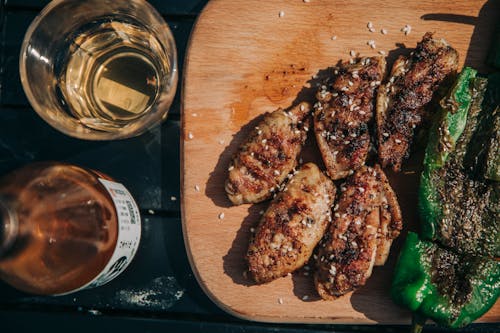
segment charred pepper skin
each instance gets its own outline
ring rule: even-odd
[[[450,248],[459,253],[487,256],[498,256],[500,252],[500,230],[497,222],[499,218],[498,199],[495,194],[495,183],[485,179],[484,172],[488,163],[487,144],[493,136],[494,112],[487,105],[488,94],[484,97],[487,81],[483,78],[475,78],[477,71],[465,67],[449,95],[442,102],[442,108],[430,134],[424,164],[419,193],[419,210],[422,222],[420,235],[425,239],[436,240],[444,246]],[[494,149],[499,144],[495,142],[491,145]]]
[[[500,182],[500,104],[500,72],[492,74],[488,76],[488,88],[486,93],[484,106],[491,109],[490,113],[492,118],[491,123],[492,123],[491,132],[488,144],[487,160],[484,177],[493,181]]]
[[[396,266],[391,289],[391,296],[395,302],[412,310],[419,318],[430,318],[440,325],[455,328],[463,327],[483,315],[496,301],[500,294],[500,262],[488,258],[457,254],[432,242],[420,240],[417,234],[410,232],[407,237]]]
[[[419,332],[427,317],[439,324],[452,328],[463,327],[481,316],[493,306],[500,295],[500,262],[497,257],[500,252],[500,235],[498,222],[500,218],[500,183],[495,180],[498,139],[498,107],[500,99],[500,75],[495,74],[488,79],[476,77],[476,71],[465,67],[442,104],[430,133],[419,191],[419,211],[422,223],[420,237],[410,232],[396,265],[391,291],[394,301],[412,310],[414,314],[413,332]]]
[[[421,234],[428,239],[435,239],[437,222],[442,214],[438,192],[437,192],[431,176],[434,171],[444,165],[448,152],[439,147],[447,143],[440,143],[439,136],[438,125],[435,125],[429,135],[429,142],[426,151],[424,163],[425,167],[421,177],[419,192],[419,212],[422,220],[425,221],[421,228]],[[456,105],[460,105],[454,114],[449,115],[449,123],[454,125],[447,128],[449,132],[448,141],[449,145],[454,145],[462,132],[466,122],[467,116],[467,111],[472,99],[469,89],[470,80],[476,76],[477,72],[471,68],[464,68],[451,90],[448,98],[443,99],[444,101],[448,100],[448,105],[444,105],[444,107],[456,108]]]

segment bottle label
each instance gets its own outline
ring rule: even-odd
[[[99,178],[99,180],[104,186],[109,193],[115,205],[118,221],[118,236],[115,249],[108,263],[102,271],[91,281],[77,290],[70,291],[72,293],[81,290],[97,287],[105,284],[116,277],[125,270],[132,260],[136,253],[139,246],[141,235],[141,220],[138,206],[129,192],[122,184]]]

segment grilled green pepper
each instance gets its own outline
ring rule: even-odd
[[[499,217],[498,208],[498,197],[495,193],[497,185],[485,179],[485,174],[495,173],[491,169],[498,167],[494,159],[498,157],[495,152],[498,147],[498,142],[494,140],[494,111],[485,102],[492,100],[490,92],[484,99],[487,83],[485,78],[475,78],[475,69],[465,68],[448,96],[443,101],[441,110],[429,137],[419,191],[419,208],[422,221],[421,235],[424,239],[435,240],[459,253],[490,256],[500,256],[500,233],[498,223]],[[490,146],[494,156],[490,161],[487,142],[493,142]]]
[[[495,181],[500,181],[500,106],[499,108],[500,100],[500,73],[490,74],[488,78],[489,83],[485,98],[485,102],[483,107],[488,108],[492,119],[488,119],[487,121],[492,123],[492,125],[489,136],[487,161],[485,173],[485,178]]]
[[[410,309],[415,313],[417,318],[431,318],[438,324],[453,328],[463,327],[483,315],[495,302],[500,294],[500,262],[484,257],[457,254],[434,243],[420,240],[416,233],[409,232],[396,266],[391,291],[392,297],[395,302]],[[414,322],[414,332],[418,332],[422,323]]]
[[[500,127],[498,107],[500,99],[500,74],[489,79],[476,77],[476,70],[465,68],[446,97],[441,101],[441,107],[429,135],[419,193],[419,208],[422,225],[420,238],[414,233],[409,233],[396,267],[391,291],[394,301],[414,311],[414,332],[418,332],[428,317],[439,324],[453,328],[465,326],[485,313],[496,301],[500,294],[500,263],[494,259],[500,252],[500,235],[498,222],[500,218],[500,182],[496,181],[498,165],[498,138]]]

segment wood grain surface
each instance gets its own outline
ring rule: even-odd
[[[376,267],[366,286],[335,301],[321,301],[314,290],[311,278],[305,270],[264,285],[255,285],[244,276],[245,266],[243,258],[247,247],[251,228],[258,224],[259,214],[269,203],[232,207],[224,192],[224,183],[231,157],[262,114],[280,107],[287,107],[298,101],[311,98],[319,77],[340,59],[349,59],[351,50],[364,55],[376,55],[380,51],[387,52],[389,64],[400,54],[409,53],[426,31],[435,32],[435,37],[443,37],[460,52],[460,65],[471,65],[484,72],[488,70],[483,64],[499,9],[499,1],[445,0],[358,0],[311,0],[307,2],[300,0],[211,0],[201,14],[191,36],[183,85],[182,136],[182,200],[184,237],[192,267],[201,286],[215,303],[236,316],[252,320],[275,322],[382,323],[387,324],[410,323],[410,312],[395,305],[389,295],[392,273],[399,249],[408,230],[418,230],[416,194],[422,153],[417,151],[400,174],[389,173],[390,180],[398,195],[403,212],[405,224],[404,233],[394,244],[389,260],[384,267]],[[312,135],[302,155],[302,160],[320,162]],[[500,321],[500,302],[479,321],[484,322]],[[411,25],[411,32],[406,35],[400,30],[406,25]],[[367,22],[372,22],[376,32],[369,32]],[[375,50],[366,44],[370,40],[375,41]],[[380,29],[386,29],[388,34],[382,34]]]

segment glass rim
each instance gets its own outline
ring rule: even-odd
[[[19,55],[19,71],[22,87],[32,109],[47,123],[53,128],[71,137],[91,141],[102,141],[126,139],[140,135],[152,128],[162,123],[168,113],[176,93],[178,81],[178,64],[176,43],[172,32],[168,24],[157,10],[147,0],[114,0],[113,3],[136,3],[147,8],[148,11],[153,15],[154,19],[161,23],[166,28],[161,32],[166,34],[166,40],[163,41],[170,51],[166,55],[170,63],[170,74],[165,77],[165,83],[167,88],[173,91],[172,96],[172,100],[169,101],[168,106],[164,112],[158,112],[149,117],[141,117],[130,123],[125,125],[118,131],[114,132],[94,129],[87,127],[80,123],[76,118],[72,119],[70,115],[66,120],[70,121],[74,120],[75,127],[71,129],[61,125],[61,122],[51,117],[43,111],[28,81],[28,71],[25,60],[28,56],[28,49],[33,36],[43,20],[49,13],[53,12],[54,8],[65,3],[82,3],[78,0],[51,0],[37,15],[32,21],[25,32]],[[160,97],[153,105],[158,105],[161,101]],[[136,128],[130,128],[133,125],[140,125]],[[114,16],[111,12],[109,16]]]

